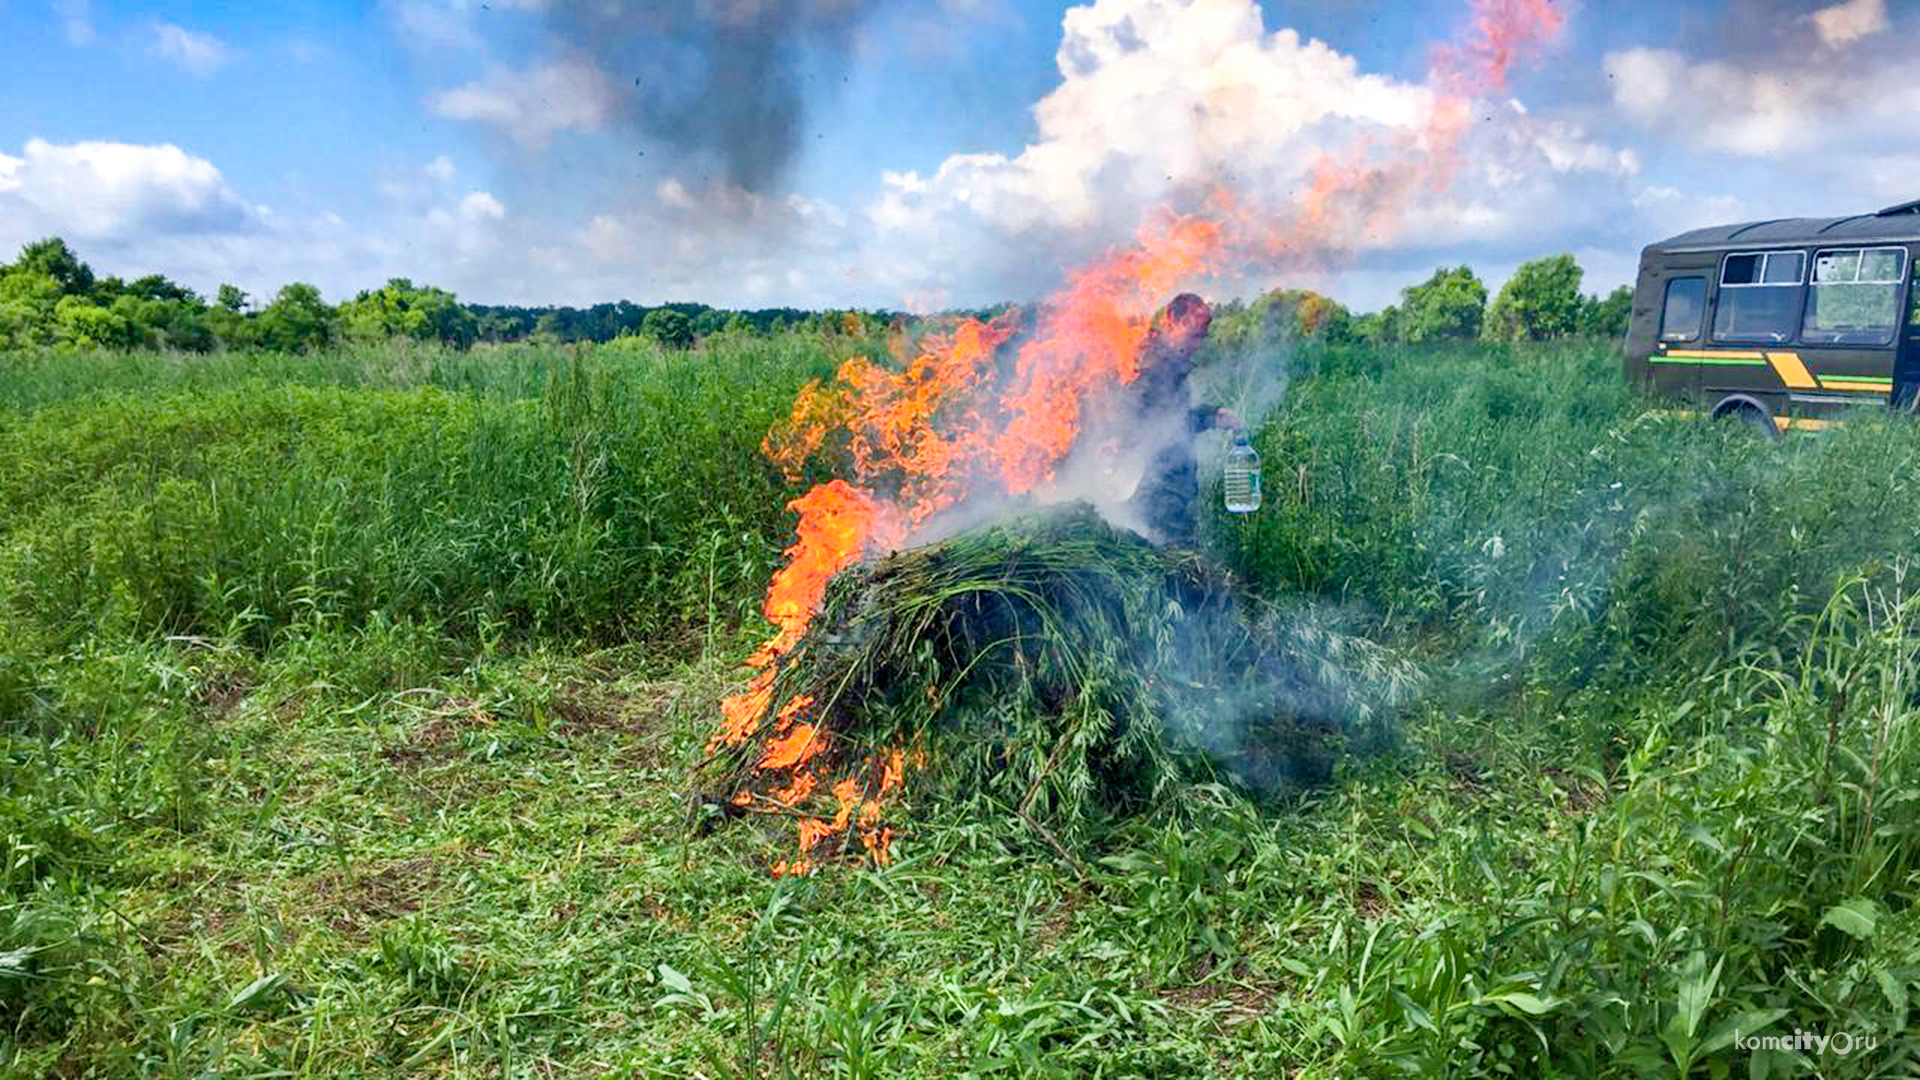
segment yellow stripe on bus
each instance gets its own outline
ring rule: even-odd
[[[1767,352],[1766,359],[1789,389],[1816,389],[1818,384],[1796,352]]]
[[[1880,383],[1855,381],[1842,378],[1821,378],[1821,388],[1836,390],[1890,394],[1892,390],[1890,383]]]
[[[1782,430],[1824,430],[1833,422],[1825,419],[1805,417],[1786,417],[1776,416],[1772,418],[1775,425]]]

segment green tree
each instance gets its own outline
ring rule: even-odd
[[[1270,292],[1263,297],[1264,307],[1258,302],[1254,307],[1265,321],[1297,339],[1310,341],[1343,340],[1350,336],[1352,316],[1346,307],[1331,298],[1310,290],[1296,289],[1281,289]]]
[[[160,274],[150,274],[137,279],[126,286],[126,293],[143,299],[167,301],[182,301],[197,304],[201,303],[200,297],[193,290],[174,282]]]
[[[259,344],[278,351],[303,351],[328,345],[337,338],[337,312],[323,301],[316,287],[305,283],[294,283],[282,287],[274,301],[259,315]]]
[[[648,312],[641,326],[642,334],[652,338],[665,347],[682,348],[691,344],[694,338],[692,319],[680,312],[665,307]]]
[[[231,310],[223,306],[216,306],[207,312],[208,327],[221,348],[239,349],[260,347],[261,341],[259,320],[242,312]]]
[[[1398,306],[1390,305],[1379,312],[1363,314],[1354,318],[1349,327],[1349,337],[1354,342],[1370,345],[1387,345],[1400,343],[1400,312]]]
[[[409,279],[396,278],[380,289],[362,291],[352,300],[341,305],[340,316],[347,333],[359,338],[381,340],[397,337],[440,341],[457,348],[469,347],[478,336],[479,322],[475,315],[460,304],[451,292],[430,286],[416,287]]]
[[[248,294],[237,286],[223,283],[219,286],[216,299],[217,307],[226,311],[238,314],[245,312],[249,299]]]
[[[140,344],[140,333],[136,324],[121,311],[101,306],[82,296],[68,295],[60,298],[55,307],[53,337],[56,344],[76,348],[129,348]]]
[[[1410,344],[1449,339],[1472,339],[1478,337],[1485,316],[1487,290],[1469,266],[1439,269],[1426,281],[1404,289],[1395,326],[1398,339]]]
[[[1571,254],[1563,253],[1523,263],[1500,290],[1489,313],[1485,333],[1488,338],[1499,341],[1538,341],[1570,335],[1578,329],[1583,302],[1580,288],[1583,272]]]
[[[133,345],[204,352],[215,347],[215,335],[208,308],[189,292],[186,298],[171,299],[144,297],[130,291],[115,298],[110,305],[111,310],[135,329]]]
[[[94,273],[61,238],[53,237],[27,245],[13,265],[13,269],[43,274],[55,279],[63,295],[84,296],[91,292],[95,284]]]
[[[0,272],[0,348],[21,348],[48,344],[52,342],[56,303],[62,298],[60,283],[50,275],[32,270],[16,268]]]
[[[1604,297],[1588,297],[1583,301],[1579,329],[1580,333],[1591,336],[1612,339],[1625,338],[1630,321],[1633,296],[1632,287],[1621,285]]]

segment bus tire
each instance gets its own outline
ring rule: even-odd
[[[1714,407],[1712,417],[1718,420],[1734,420],[1744,423],[1757,433],[1771,440],[1778,440],[1781,436],[1781,431],[1775,423],[1769,410],[1757,400],[1743,395],[1736,395],[1724,399]]]

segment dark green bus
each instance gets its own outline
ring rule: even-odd
[[[1698,229],[1644,248],[1624,352],[1628,384],[1683,408],[1746,421],[1769,430],[1822,426],[1843,410],[1865,402],[1911,408],[1920,384],[1920,307],[1911,284],[1920,249],[1919,199],[1869,214],[1827,219],[1783,219]]]

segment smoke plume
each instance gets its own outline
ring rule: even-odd
[[[612,120],[642,140],[711,161],[733,184],[752,192],[766,191],[794,160],[804,134],[809,81],[839,72],[857,26],[878,6],[875,0],[688,0],[676,4],[625,0],[555,0],[546,10],[546,26],[564,53],[589,61],[617,87]]]

